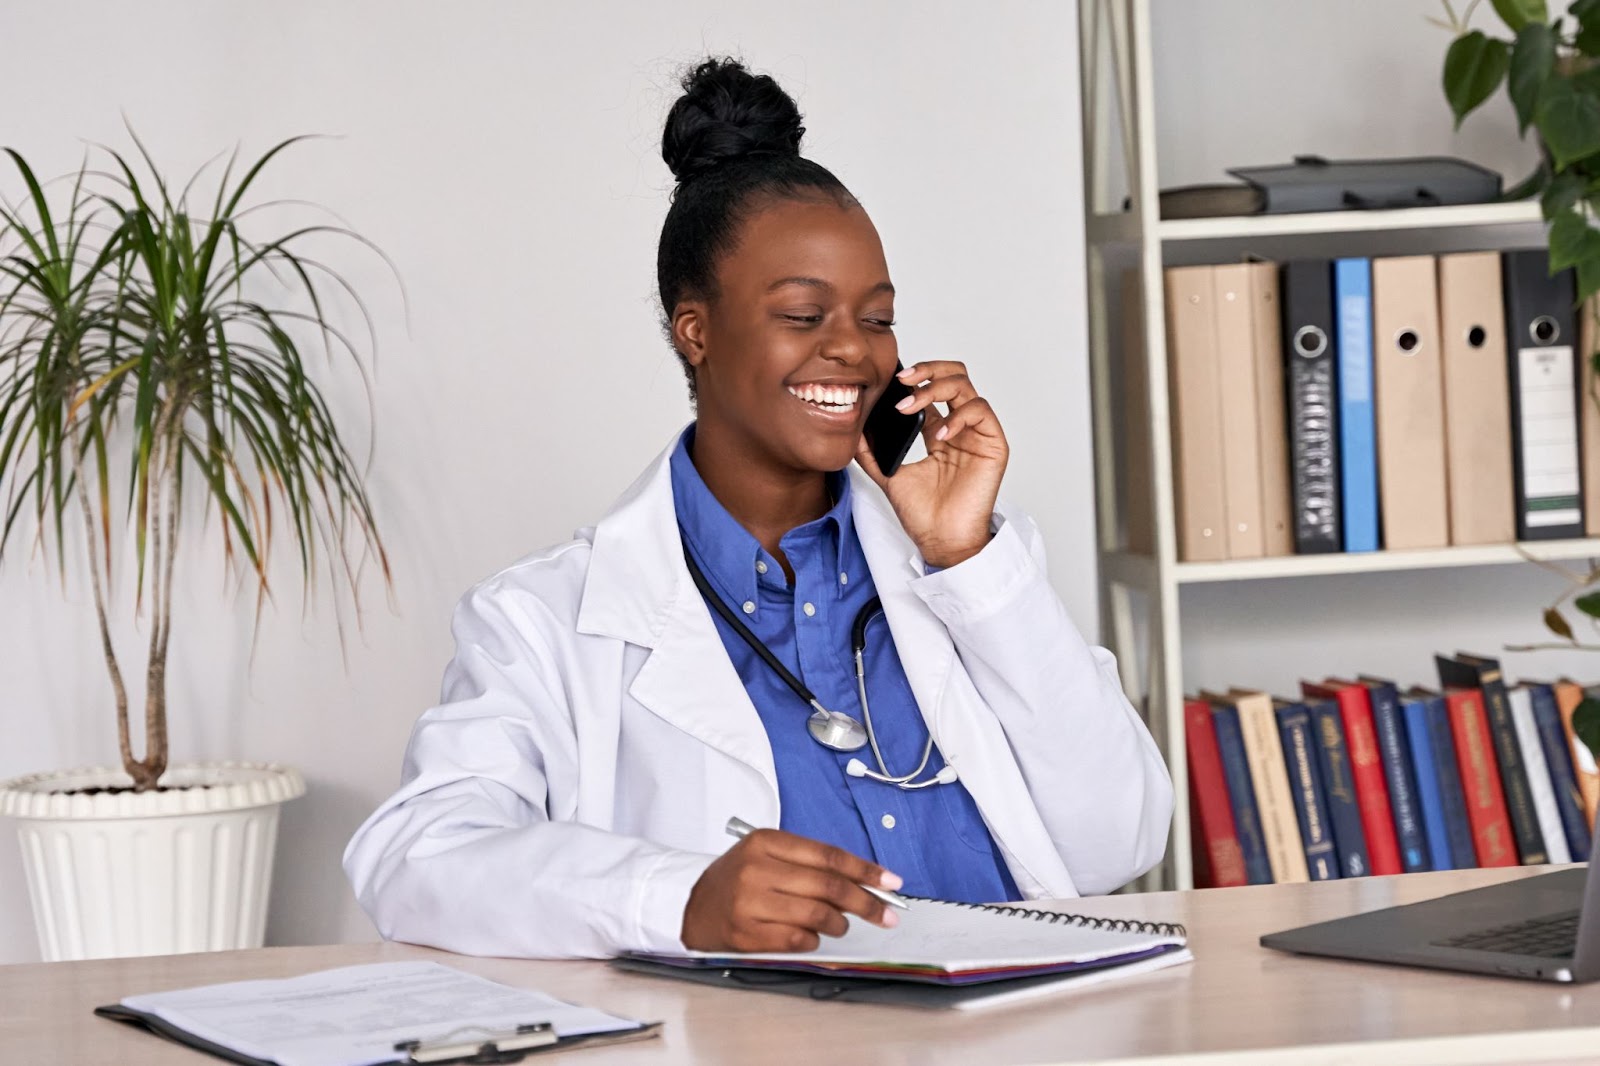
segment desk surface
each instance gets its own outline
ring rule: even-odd
[[[724,990],[612,971],[602,963],[477,959],[394,943],[293,947],[153,958],[0,966],[0,1056],[5,1062],[156,1064],[218,1061],[90,1014],[92,1007],[138,993],[239,979],[281,977],[345,964],[430,957],[508,984],[536,987],[563,999],[665,1024],[663,1038],[643,1044],[580,1052],[574,1062],[705,1063],[731,1062],[1002,1063],[1072,1062],[1185,1055],[1197,1062],[1405,1062],[1600,1061],[1600,985],[1568,986],[1289,956],[1258,947],[1261,933],[1544,871],[1504,868],[1321,883],[1117,896],[1067,901],[1058,908],[1097,915],[1183,921],[1197,960],[1189,965],[1026,1003],[976,1012],[936,1011],[808,1001],[778,994]]]

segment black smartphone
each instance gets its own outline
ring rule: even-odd
[[[874,459],[884,476],[893,476],[899,468],[921,430],[925,420],[923,411],[919,410],[909,416],[896,409],[897,404],[914,393],[912,389],[894,375],[867,416],[863,432]],[[896,375],[903,369],[897,362]]]

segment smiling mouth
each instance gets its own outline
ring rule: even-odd
[[[832,386],[808,384],[800,386],[787,386],[790,394],[824,412],[836,414],[846,414],[854,411],[860,401],[862,390],[861,386]]]

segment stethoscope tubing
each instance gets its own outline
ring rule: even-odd
[[[865,776],[909,791],[952,781],[956,778],[950,768],[925,781],[917,782],[913,780],[925,770],[931,757],[933,738],[929,735],[918,767],[908,775],[893,775],[889,771],[876,738],[865,686],[864,654],[867,627],[872,618],[883,613],[881,598],[874,596],[857,614],[852,626],[851,639],[858,691],[863,713],[865,735],[878,767],[877,773],[868,770],[857,760],[852,760],[847,772],[852,776]],[[800,699],[828,718],[855,721],[850,715],[825,708],[812,691],[790,671],[715,591],[694,558],[686,540],[682,544],[685,561],[692,580],[706,602],[785,683]],[[857,750],[860,744],[849,747],[839,746],[824,741],[813,732],[813,739],[824,747],[841,752]]]

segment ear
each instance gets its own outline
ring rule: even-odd
[[[704,300],[686,300],[678,303],[673,312],[671,322],[672,341],[675,347],[692,368],[698,368],[705,359],[709,318],[709,307]]]

